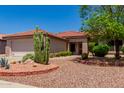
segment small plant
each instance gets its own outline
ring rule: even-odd
[[[88,59],[88,53],[84,53],[81,55],[81,59],[83,59],[81,60]]]
[[[9,69],[10,68],[10,64],[6,64],[5,69]]]
[[[49,57],[52,58],[56,56],[55,53],[50,53]]]
[[[102,57],[103,57],[107,54],[109,50],[109,46],[105,44],[100,44],[96,46],[94,46],[93,51],[95,54],[95,56]]]
[[[5,69],[9,69],[10,67],[10,65],[8,63],[8,59],[4,58],[1,58],[0,61],[0,65],[1,67],[5,67]]]
[[[55,55],[59,57],[60,56],[68,56],[72,55],[72,52],[68,51],[63,51],[58,53]]]
[[[24,62],[29,59],[34,60],[34,54],[27,54],[23,56],[22,61],[23,62]]]
[[[18,61],[19,64],[21,64],[21,61]]]
[[[62,52],[54,53],[50,53],[50,57],[52,58],[55,57],[67,56],[71,56],[72,54],[72,52],[68,51],[60,51]]]
[[[5,67],[6,65],[7,63],[8,65],[8,60],[4,58],[2,58],[1,57],[0,62],[1,67]]]

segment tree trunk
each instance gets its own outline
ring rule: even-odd
[[[115,42],[115,48],[116,52],[115,57],[116,59],[120,59],[119,49],[120,51],[119,46],[119,40],[116,39]]]

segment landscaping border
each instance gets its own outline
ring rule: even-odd
[[[53,71],[59,68],[59,66],[55,66],[55,67],[48,69],[42,70],[32,71],[28,72],[30,71],[24,72],[0,72],[0,76],[22,76],[33,75],[47,73]]]
[[[112,67],[124,67],[124,62],[109,62],[105,61],[107,62],[97,61],[93,61],[81,60],[80,63],[88,65],[96,65],[98,66],[109,67],[107,66]]]

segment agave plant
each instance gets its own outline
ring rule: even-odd
[[[10,64],[6,64],[5,69],[9,69],[10,68]]]
[[[10,65],[8,63],[8,59],[5,58],[1,58],[0,61],[0,67],[5,67],[5,69],[9,69],[10,67]]]

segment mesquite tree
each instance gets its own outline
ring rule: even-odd
[[[96,39],[94,40],[105,41],[112,41],[113,39],[114,43],[116,52],[115,56],[117,60],[118,59],[120,58],[119,51],[120,50],[119,47],[119,41],[124,39],[124,6],[117,5],[113,5],[105,6],[101,5],[99,6],[81,6],[81,12],[80,10],[82,20],[83,22],[82,21],[83,25],[82,23],[82,29],[86,31],[87,30],[90,37]]]
[[[49,58],[49,53],[50,43],[48,35],[43,33],[44,32],[39,31],[39,29],[40,28],[36,27],[36,32],[34,34],[34,38],[33,36],[34,42],[34,49],[35,59],[34,57],[35,62],[43,64],[48,64]]]

